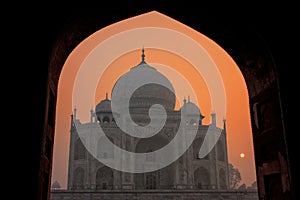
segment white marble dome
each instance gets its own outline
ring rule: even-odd
[[[125,102],[121,98],[126,98],[126,95],[131,88],[138,87],[133,93],[129,100],[129,105],[131,110],[134,111],[148,109],[151,105],[155,104],[159,104],[163,106],[167,110],[174,110],[176,101],[175,91],[171,83],[163,74],[158,71],[153,67],[146,63],[144,59],[145,55],[143,50],[142,57],[142,61],[138,65],[131,68],[130,71],[121,76],[117,81],[114,86],[112,92],[112,98],[114,97],[113,94],[114,90],[116,90],[116,86],[118,83],[117,89],[120,95],[116,96],[115,102]],[[146,84],[142,84],[144,79],[151,80]]]

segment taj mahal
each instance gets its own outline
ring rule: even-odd
[[[182,106],[175,110],[176,96],[167,88],[154,84],[147,84],[136,90],[130,99],[130,117],[137,125],[146,126],[150,120],[148,111],[152,104],[159,104],[163,106],[167,114],[166,123],[159,133],[151,137],[145,138],[132,137],[119,128],[116,122],[116,116],[126,124],[129,116],[112,110],[112,102],[108,95],[98,103],[94,109],[90,110],[90,122],[82,123],[77,117],[75,107],[71,116],[70,139],[68,174],[68,189],[51,191],[51,200],[78,199],[201,199],[238,199],[257,199],[256,192],[252,193],[232,192],[229,188],[229,176],[226,131],[226,120],[223,121],[223,127],[217,127],[216,121],[217,113],[209,113],[210,124],[202,124],[204,116],[199,107],[188,98],[183,100]],[[163,147],[173,139],[179,130],[188,135],[188,131],[196,131],[196,136],[192,143],[178,159],[167,166],[154,171],[142,173],[131,173],[114,169],[100,162],[99,158],[104,159],[113,164],[116,154],[114,148],[105,147],[109,150],[104,152],[100,150],[107,145],[103,139],[95,139],[91,133],[96,131],[94,125],[100,125],[106,136],[113,144],[127,151],[138,153],[145,153],[154,151]],[[146,62],[144,49],[143,49],[140,63],[133,67],[116,82],[122,81],[124,89],[135,80],[128,78],[138,75],[141,71],[145,71],[152,76],[158,76],[168,80],[163,74]],[[205,157],[199,158],[199,151],[209,127],[221,133],[216,143],[210,152]],[[181,111],[196,107],[201,115],[196,122],[192,116],[186,115],[182,118]],[[145,168],[155,164],[158,159],[154,156],[148,156],[140,166]],[[91,147],[95,151],[93,155],[87,151],[87,147]],[[184,127],[178,125],[183,121]],[[129,131],[136,132],[132,127]]]

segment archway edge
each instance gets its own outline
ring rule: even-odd
[[[57,44],[61,44],[60,42],[64,41],[66,35],[72,32],[72,36],[66,44],[66,46],[62,45],[58,45],[55,47],[62,47],[58,52],[64,51],[64,53],[60,53],[56,54],[58,49],[54,49],[54,54],[61,56],[53,56],[50,63],[50,74],[50,86],[56,95],[56,90],[58,83],[58,79],[60,72],[62,68],[62,65],[73,48],[75,48],[76,44],[84,38],[91,33],[91,29],[96,30],[99,28],[99,24],[92,24],[94,23],[88,25],[81,21],[81,23],[85,24],[85,27],[89,27],[89,29],[83,30],[79,30],[79,28],[73,27],[68,30],[72,31],[67,31],[66,34],[61,34],[63,35],[61,39],[59,39]],[[219,43],[227,47],[226,49],[232,49],[228,51],[233,58],[239,63],[239,66],[243,66],[243,62],[245,64],[246,61],[240,58],[246,55],[241,55],[246,52],[240,52],[241,48],[240,47],[245,44],[245,43],[238,44],[240,38],[231,38],[235,33],[240,32],[235,30],[230,30],[227,36],[225,33],[225,37],[221,36],[222,31],[218,30],[217,33],[211,27],[207,29],[207,26],[205,31],[210,32],[210,38],[214,38],[217,41],[223,41]],[[240,69],[242,70],[248,85],[254,82],[249,75],[245,75],[245,69]],[[259,44],[261,41],[254,32],[250,31],[250,35],[254,36],[255,39]],[[245,35],[249,35],[249,32],[241,32]],[[247,41],[247,36],[242,38],[242,40]],[[194,24],[193,19],[190,19],[185,21],[191,20],[191,24]],[[201,31],[200,26],[197,30]],[[250,44],[246,42],[246,46]],[[252,48],[252,53],[255,52]],[[233,44],[229,42],[234,41]],[[223,33],[227,31],[225,29]],[[254,141],[255,144],[258,141]],[[80,20],[78,21],[80,25]],[[73,31],[77,29],[74,33]],[[282,142],[277,142],[280,143]]]

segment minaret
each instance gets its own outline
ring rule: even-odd
[[[76,106],[74,107],[73,116],[73,120],[76,120],[76,116],[77,110]]]
[[[76,118],[76,114],[77,110],[75,105],[73,112],[73,114],[71,114],[71,120],[70,135],[69,152],[68,169],[68,179],[67,188],[70,189],[72,188],[73,178],[73,168],[74,170],[73,162],[74,146],[75,136],[77,132],[75,124],[77,119]]]
[[[146,63],[145,60],[144,47],[142,49],[142,63]]]
[[[226,135],[226,119],[224,117],[223,122],[223,131]]]
[[[211,114],[212,120],[211,124],[215,126],[216,126],[216,113],[214,112]]]
[[[229,171],[228,162],[229,164],[228,157],[228,150],[227,141],[226,124],[226,120],[224,117],[223,122],[223,131],[224,137],[225,151],[226,153],[225,154],[226,170],[227,175],[226,178],[226,186],[228,190],[230,185],[229,178]]]
[[[95,116],[94,111],[91,107],[90,114],[90,123],[93,123],[95,120]]]
[[[146,64],[145,59],[144,46],[142,49],[142,56],[141,54],[142,59],[139,65],[144,64]]]

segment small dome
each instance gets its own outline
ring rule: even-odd
[[[186,112],[187,113],[196,113],[193,111],[198,110],[200,114],[200,109],[195,104],[191,102],[187,102],[185,103],[184,103],[180,110],[182,110]]]
[[[96,110],[95,108],[96,113],[103,112],[111,112],[111,102],[108,98],[106,93],[106,99],[105,99],[101,101],[96,106]]]
[[[184,103],[182,107],[181,106],[180,111],[183,111],[188,114],[196,114],[195,111],[197,111],[200,115],[200,120],[202,120],[205,116],[202,115],[200,110],[198,106],[194,103],[190,102],[190,100],[188,97],[188,101],[187,103],[185,98],[184,101]]]

